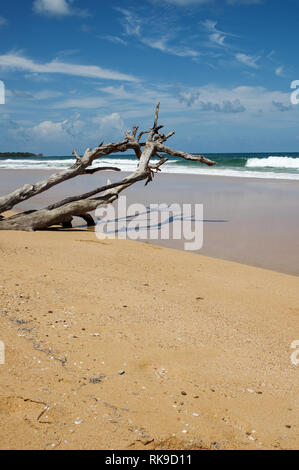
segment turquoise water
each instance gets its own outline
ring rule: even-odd
[[[217,162],[216,167],[208,167],[199,163],[171,157],[169,158],[169,162],[163,166],[163,172],[170,173],[209,175],[264,178],[291,179],[299,180],[299,153],[277,152],[271,152],[269,153],[249,153],[227,154],[203,154],[207,157]],[[38,170],[57,170],[66,168],[74,163],[74,158],[70,156],[53,157],[49,156],[40,157],[0,158],[0,169]],[[130,172],[136,169],[137,161],[135,155],[125,154],[106,157],[94,162],[94,166],[118,166],[121,170]]]

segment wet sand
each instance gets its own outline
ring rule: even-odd
[[[299,183],[295,181],[248,179],[221,177],[161,174],[146,188],[143,183],[139,183],[122,194],[127,196],[127,203],[140,202],[147,205],[153,203],[199,203],[204,205],[204,242],[200,254],[233,261],[295,275],[299,275],[299,212],[298,207]],[[82,177],[63,184],[20,205],[19,208],[40,208],[54,200],[58,200],[71,194],[78,194],[105,183],[108,177],[114,182],[118,180],[124,173],[105,172],[105,174]],[[0,194],[4,194],[26,183],[35,182],[51,173],[46,171],[18,171],[0,170]],[[183,249],[184,241],[172,240],[149,240],[153,244],[174,248]]]

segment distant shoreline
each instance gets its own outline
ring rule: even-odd
[[[0,158],[11,158],[28,157],[43,157],[43,154],[38,154],[23,152],[8,152],[6,153],[0,153]]]

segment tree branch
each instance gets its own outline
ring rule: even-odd
[[[110,183],[80,195],[70,197],[37,211],[28,211],[5,219],[0,216],[0,230],[26,230],[30,231],[44,229],[54,225],[61,225],[65,227],[70,227],[74,216],[82,217],[90,226],[94,224],[93,218],[88,213],[94,211],[98,206],[110,204],[116,199],[120,193],[138,181],[146,180],[146,184],[151,182],[156,172],[161,172],[161,166],[168,161],[167,157],[160,155],[160,152],[165,154],[203,163],[211,166],[216,164],[202,155],[193,155],[164,146],[164,142],[174,135],[174,131],[164,135],[158,131],[164,126],[158,126],[160,103],[157,103],[154,122],[151,131],[141,131],[137,137],[138,127],[134,125],[131,133],[127,132],[125,140],[107,145],[101,144],[93,150],[88,148],[81,158],[75,149],[72,153],[77,160],[73,166],[62,172],[54,174],[47,179],[31,185],[26,185],[6,196],[0,198],[0,213],[9,210],[19,203],[45,191],[60,183],[83,174],[91,175],[103,170],[121,171],[115,167],[107,167],[89,168],[95,160],[111,154],[133,150],[136,155],[138,163],[136,171],[125,178],[115,183]],[[157,164],[150,163],[151,159],[157,155],[160,160]],[[141,137],[147,133],[146,143],[140,142]],[[102,196],[94,198],[99,192]]]

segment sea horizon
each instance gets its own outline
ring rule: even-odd
[[[299,180],[299,152],[246,152],[242,153],[203,153],[206,157],[215,161],[218,165],[211,167],[199,166],[197,162],[182,160],[175,157],[168,157],[169,161],[163,166],[163,172],[173,174],[184,174],[205,175],[250,178]],[[0,160],[0,170],[63,170],[70,166],[74,163],[74,159],[71,155],[53,156],[49,155],[45,156],[23,157],[2,157]],[[135,170],[137,162],[135,154],[114,154],[100,159],[94,162],[94,167],[105,166],[115,166],[125,172],[130,172]],[[192,153],[197,156],[200,153]]]

